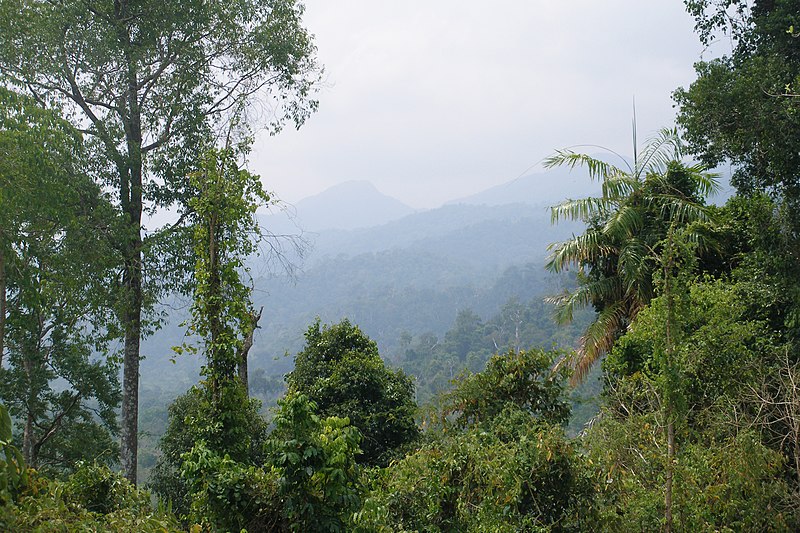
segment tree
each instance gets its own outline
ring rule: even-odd
[[[450,416],[455,415],[455,423],[463,427],[493,420],[509,405],[550,424],[557,425],[565,423],[570,416],[570,406],[564,399],[564,386],[567,376],[567,369],[562,367],[551,373],[555,354],[541,350],[517,351],[512,349],[506,354],[493,356],[488,362],[484,371],[474,374],[464,373],[456,379],[452,390],[442,394],[443,414]]]
[[[797,516],[785,509],[797,509],[786,481],[792,474],[792,464],[778,453],[786,443],[784,454],[791,459],[794,447],[766,432],[759,436],[760,423],[774,421],[770,402],[754,401],[754,391],[781,394],[782,368],[775,366],[780,337],[761,317],[753,317],[749,308],[753,299],[746,284],[762,280],[713,279],[706,275],[697,280],[688,264],[693,257],[677,236],[672,255],[675,268],[669,279],[664,271],[661,284],[671,283],[638,314],[630,330],[617,342],[603,365],[607,373],[606,406],[598,423],[589,430],[588,446],[592,459],[603,466],[612,502],[624,522],[651,529],[667,526],[666,511],[670,509],[675,528],[695,530],[728,528],[750,530],[769,528],[790,530]],[[671,479],[670,501],[666,499],[664,489]]]
[[[22,450],[27,464],[35,468],[60,470],[71,469],[79,459],[94,459],[115,450],[109,432],[116,430],[116,415],[119,399],[118,368],[113,359],[93,356],[93,352],[104,351],[116,326],[113,316],[113,299],[110,289],[116,265],[109,238],[116,224],[109,202],[94,183],[82,172],[85,161],[80,134],[56,113],[42,109],[33,100],[0,88],[0,173],[0,260],[4,273],[0,293],[2,323],[0,349],[7,351],[5,368],[0,368],[0,396],[22,427]]]
[[[114,190],[117,209],[127,226],[117,245],[123,265],[119,314],[124,327],[122,426],[122,468],[126,478],[135,481],[137,458],[138,392],[140,341],[145,325],[142,312],[153,296],[146,294],[146,279],[157,275],[145,277],[148,243],[143,234],[142,214],[177,203],[186,213],[185,197],[193,191],[185,177],[194,162],[196,153],[212,139],[212,125],[222,123],[228,111],[258,95],[266,96],[271,132],[276,132],[290,119],[298,127],[317,106],[310,95],[320,74],[313,57],[315,50],[311,37],[301,25],[302,6],[293,0],[245,0],[233,3],[193,0],[132,2],[128,0],[72,0],[54,3],[31,0],[4,0],[0,5],[0,71],[4,83],[24,88],[42,102],[60,102],[70,107],[75,122],[93,141],[98,179]]]
[[[360,433],[346,418],[329,417],[322,419],[315,413],[316,405],[302,394],[289,394],[279,402],[279,408],[274,419],[275,429],[266,446],[272,463],[277,471],[279,482],[278,494],[283,504],[283,515],[291,531],[344,531],[349,524],[352,513],[360,507],[358,467],[356,463]]]
[[[205,440],[216,452],[238,458],[247,451],[249,439],[247,420],[237,416],[241,411],[240,406],[248,401],[246,384],[242,380],[241,367],[246,365],[247,351],[252,343],[252,335],[255,327],[250,288],[242,278],[250,273],[244,261],[256,251],[256,240],[260,232],[255,215],[256,209],[270,201],[258,177],[241,168],[233,148],[228,147],[222,150],[208,150],[200,162],[199,169],[190,176],[190,183],[198,192],[189,202],[192,213],[194,250],[196,259],[194,299],[188,333],[201,337],[207,365],[201,370],[211,409],[207,416],[210,427],[214,427],[216,435]]]
[[[796,16],[800,9],[800,1],[789,0],[745,2],[741,0],[685,0],[689,13],[695,17],[697,30],[702,43],[707,44],[721,33],[729,35],[732,43],[731,53],[718,59],[698,62],[695,67],[698,78],[686,89],[678,89],[673,95],[680,108],[678,122],[684,130],[689,149],[711,168],[727,160],[736,165],[733,182],[741,192],[767,189],[790,202],[794,211],[800,199],[800,143],[796,134],[800,124],[800,100],[794,96],[798,91],[800,60],[797,37],[792,28],[798,25]],[[800,219],[794,216],[795,229]]]
[[[323,417],[334,416],[349,419],[351,424],[363,434],[359,463],[384,466],[405,446],[417,438],[419,431],[414,420],[416,406],[413,397],[414,386],[411,378],[401,371],[387,369],[378,352],[377,344],[346,319],[338,324],[322,327],[318,319],[306,332],[306,346],[295,358],[295,369],[286,376],[289,393],[304,394],[317,405],[319,415]]]
[[[159,443],[160,456],[150,475],[147,485],[162,499],[171,503],[172,508],[177,515],[184,519],[189,516],[192,496],[187,480],[181,476],[182,456],[190,452],[198,441],[210,438],[205,422],[211,409],[206,391],[199,387],[192,387],[188,392],[178,397],[169,407],[168,425]],[[259,413],[260,403],[253,399],[238,408],[245,420],[249,447],[238,463],[246,467],[263,465],[266,459],[264,448],[268,433],[268,425]]]
[[[581,337],[573,380],[580,382],[595,361],[610,350],[615,340],[624,333],[635,316],[654,297],[653,274],[659,267],[659,254],[657,250],[673,224],[683,227],[694,221],[706,218],[705,197],[716,189],[716,179],[701,165],[685,166],[680,163],[681,144],[675,130],[663,130],[634,156],[633,166],[625,170],[587,155],[562,150],[546,160],[546,166],[585,166],[591,178],[602,182],[602,197],[570,200],[552,208],[552,219],[555,224],[561,219],[582,220],[588,224],[586,232],[564,242],[552,244],[547,269],[558,273],[572,266],[579,268],[578,289],[550,299],[557,305],[557,320],[571,322],[576,309],[591,304],[599,314]],[[691,238],[703,243],[700,227]]]
[[[539,350],[494,356],[484,372],[466,376],[457,382],[454,391],[443,396],[442,431],[430,431],[422,447],[378,472],[372,488],[356,521],[368,530],[402,531],[583,531],[593,528],[594,513],[591,504],[594,488],[581,456],[565,437],[561,424],[569,415],[569,406],[564,396],[567,369],[550,373],[555,354]]]

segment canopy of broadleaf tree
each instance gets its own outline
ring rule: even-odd
[[[187,177],[202,146],[214,143],[214,126],[223,123],[230,112],[257,96],[266,125],[276,133],[288,120],[298,127],[317,106],[312,97],[319,75],[312,38],[301,25],[303,7],[293,0],[236,0],[222,3],[199,0],[66,0],[58,2],[31,0],[3,0],[0,4],[0,83],[27,91],[43,103],[64,105],[75,124],[90,136],[96,179],[115,191],[115,201],[129,228],[117,244],[123,264],[118,313],[124,325],[124,361],[122,418],[122,468],[129,480],[136,477],[139,347],[146,302],[154,300],[148,283],[159,275],[148,271],[147,240],[143,238],[142,214],[175,204],[180,211],[189,189]]]

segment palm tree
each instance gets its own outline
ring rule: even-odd
[[[637,314],[654,296],[653,275],[660,265],[660,245],[673,225],[689,231],[688,238],[699,243],[702,249],[705,239],[699,227],[690,227],[691,222],[707,220],[707,212],[703,199],[718,189],[716,175],[706,172],[704,165],[682,165],[681,141],[675,129],[663,129],[647,143],[641,153],[634,150],[633,164],[629,165],[623,157],[624,168],[569,150],[561,150],[545,160],[546,169],[565,165],[571,168],[578,166],[586,168],[591,178],[602,183],[602,196],[566,201],[551,208],[552,221],[557,224],[561,219],[581,220],[587,223],[586,232],[563,242],[551,244],[548,248],[551,252],[546,267],[553,272],[562,272],[573,266],[578,268],[578,286],[575,290],[547,299],[556,305],[556,319],[562,323],[571,321],[575,310],[592,304],[598,314],[581,337],[574,362],[573,383],[581,382],[595,362],[610,350],[617,338],[625,332]]]

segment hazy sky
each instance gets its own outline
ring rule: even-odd
[[[418,208],[429,208],[516,178],[555,149],[583,143],[600,144],[625,154],[631,153],[632,102],[635,96],[639,135],[642,140],[660,128],[675,123],[671,91],[694,80],[692,64],[704,53],[681,0],[414,0],[394,1],[362,0],[307,0],[305,22],[316,38],[319,59],[326,69],[326,85],[318,95],[321,107],[298,132],[289,128],[276,137],[261,137],[256,144],[250,166],[278,196],[291,203],[347,180],[370,180],[381,191]]]

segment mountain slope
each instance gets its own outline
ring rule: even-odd
[[[415,212],[412,208],[393,198],[381,193],[369,181],[349,181],[334,186],[316,195],[301,200],[294,205],[286,205],[283,210],[261,218],[265,227],[275,231],[282,232],[300,229],[310,232],[333,229],[348,230],[380,225]]]

